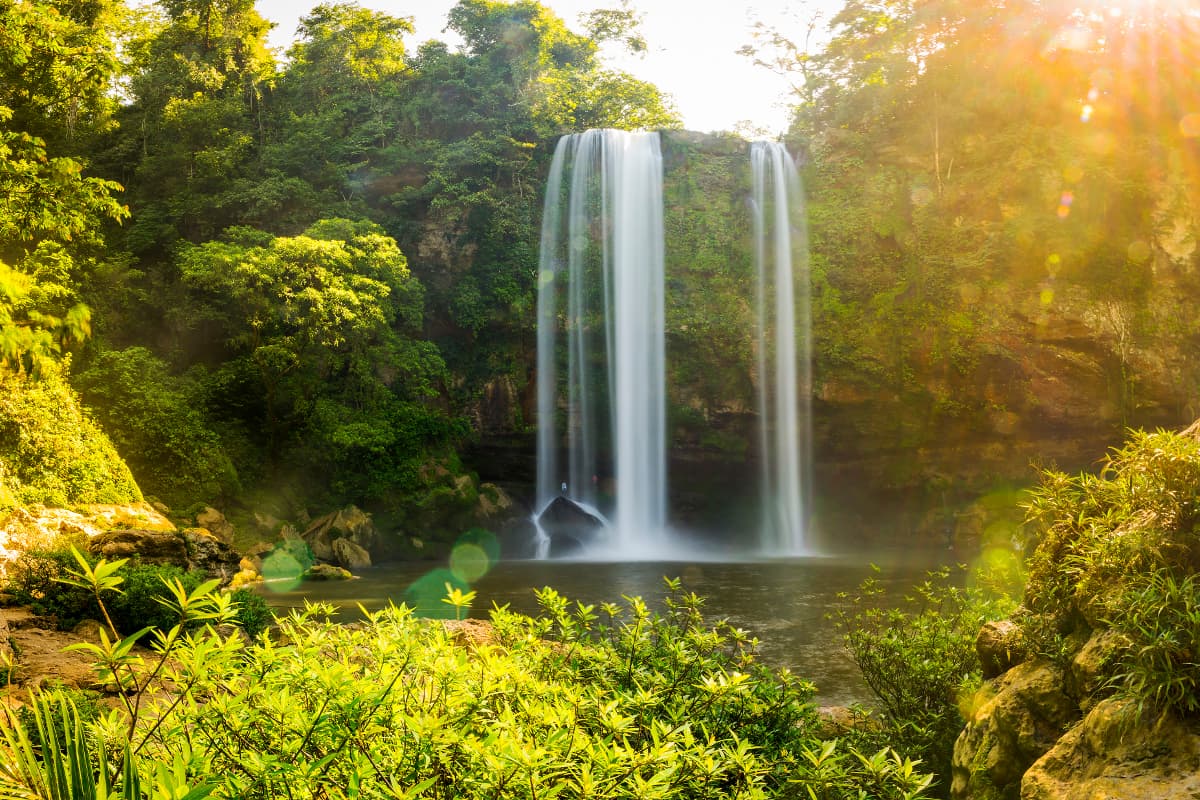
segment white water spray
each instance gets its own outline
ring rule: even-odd
[[[616,505],[608,531],[609,547],[622,557],[661,552],[665,543],[666,507],[662,165],[658,133],[594,130],[565,137],[558,144],[550,170],[543,221],[538,284],[538,446],[537,518],[560,493],[585,509],[600,506],[598,475],[613,476]],[[567,463],[559,464],[558,409],[565,394]],[[559,370],[557,345],[560,328],[566,333],[565,370]],[[550,544],[539,528],[538,557],[546,556]],[[612,461],[601,461],[605,444]]]
[[[759,410],[762,475],[762,515],[761,549],[768,554],[803,555],[814,551],[808,537],[811,489],[811,350],[807,236],[804,221],[803,197],[795,163],[781,143],[757,142],[751,145],[754,249],[757,272]]]

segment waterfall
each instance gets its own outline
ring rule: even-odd
[[[665,540],[666,512],[662,161],[658,134],[594,129],[560,139],[552,162],[544,209],[538,281],[538,364],[537,517],[561,494],[599,518],[600,476],[611,476],[616,493],[606,543],[617,556],[660,553]],[[560,464],[560,403],[565,400],[566,459]],[[538,556],[545,556],[549,542],[539,529]],[[558,344],[562,334],[566,345],[561,354]]]
[[[757,274],[757,365],[759,395],[762,508],[761,549],[766,553],[796,555],[808,553],[813,549],[807,537],[811,494],[811,349],[807,234],[804,221],[803,197],[796,165],[782,144],[774,142],[754,142],[751,148],[754,251]]]

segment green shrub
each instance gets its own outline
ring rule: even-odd
[[[128,503],[142,500],[142,495],[129,470],[106,435],[80,405],[78,399],[63,377],[65,367],[47,362],[40,380],[0,367],[0,504],[0,508],[38,503],[54,506],[94,503]]]
[[[85,588],[61,583],[77,565],[68,548],[53,549],[33,549],[25,552],[9,565],[7,589],[17,603],[28,606],[35,614],[54,618],[58,627],[63,630],[69,630],[85,619],[99,619],[101,615],[99,606],[93,594]]]
[[[805,790],[807,800],[844,800],[848,798],[870,798],[874,800],[907,800],[926,796],[924,791],[932,785],[934,775],[917,773],[915,762],[902,758],[896,751],[886,746],[868,756],[846,747],[836,739],[821,744],[819,748],[806,748],[802,750],[797,769],[788,782]]]
[[[146,491],[177,508],[201,502],[208,503],[239,488],[237,474],[217,435],[208,427],[198,407],[195,388],[185,379],[169,374],[166,363],[141,346],[121,350],[103,350],[93,355],[85,368],[73,380],[87,406],[94,411]]]
[[[250,589],[241,588],[230,592],[230,598],[237,605],[236,622],[250,638],[255,638],[272,624],[275,618],[270,606],[263,597]]]
[[[118,645],[82,645],[98,659],[102,675],[123,685],[124,711],[90,725],[95,748],[81,759],[101,772],[123,752],[126,774],[146,772],[149,764],[169,765],[161,777],[177,788],[212,781],[204,790],[223,798],[418,797],[442,798],[549,797],[712,799],[807,797],[814,800],[855,797],[925,799],[930,778],[889,748],[865,755],[844,743],[817,740],[810,684],[756,663],[753,640],[726,623],[705,624],[700,599],[673,586],[660,615],[636,597],[619,606],[573,604],[547,588],[538,594],[544,610],[536,619],[494,608],[488,635],[469,642],[452,623],[418,619],[405,607],[385,609],[352,626],[335,624],[329,606],[310,606],[278,621],[281,646],[266,639],[248,644],[212,624],[183,637],[178,628],[157,637],[151,659]],[[202,592],[173,598],[179,616],[190,622],[229,621],[227,602]],[[96,591],[106,597],[114,579],[99,565],[91,572]],[[0,793],[21,781],[0,767]],[[25,753],[22,760],[42,771],[37,754]],[[451,599],[456,606],[469,600],[469,592]]]
[[[1027,507],[1031,549],[1029,580],[1019,621],[1034,653],[1065,663],[1092,632],[1110,628],[1118,632],[1126,644],[1106,666],[1102,688],[1132,697],[1139,709],[1193,716],[1200,712],[1200,587],[1195,576],[1200,554],[1200,427],[1182,433],[1134,431],[1125,445],[1111,453],[1099,475],[1070,476],[1047,470]]]
[[[898,606],[873,578],[863,583],[850,611],[841,611],[836,618],[848,650],[882,707],[885,726],[882,741],[888,741],[907,757],[918,759],[940,776],[939,789],[946,792],[954,743],[965,722],[958,708],[961,695],[977,686],[981,671],[974,643],[984,622],[1004,617],[1015,603],[1004,595],[978,585],[955,586],[949,568],[941,568],[916,587]]]
[[[184,570],[176,566],[131,562],[124,565],[116,574],[123,578],[121,592],[106,601],[109,613],[118,630],[125,635],[146,627],[165,631],[179,622],[178,614],[161,602],[170,598],[170,593],[164,581],[179,581],[188,592],[194,591],[207,578],[203,573]]]
[[[24,553],[9,567],[8,589],[18,603],[29,606],[35,613],[54,618],[59,629],[69,631],[85,619],[102,620],[103,616],[95,594],[86,588],[66,582],[79,567],[68,546],[49,550],[31,550]],[[113,623],[121,634],[128,634],[146,627],[165,631],[179,622],[178,612],[163,603],[172,597],[166,582],[178,581],[188,593],[196,590],[206,579],[202,573],[184,570],[176,566],[129,562],[114,573],[122,579],[118,590],[106,599],[105,606]],[[239,607],[235,621],[252,637],[265,630],[273,618],[265,600],[248,590],[238,590],[230,594]]]

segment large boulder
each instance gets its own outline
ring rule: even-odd
[[[954,749],[951,796],[960,800],[1015,800],[1019,796],[1021,779],[1030,766],[1055,745],[1061,735],[1079,716],[1077,704],[1063,692],[1064,676],[1062,670],[1045,661],[1031,661],[1013,668],[992,684],[987,684],[975,695],[965,728],[959,736]]]
[[[229,545],[234,544],[235,529],[222,512],[212,507],[206,507],[196,515],[196,523],[199,528],[205,529],[212,533],[216,538]]]
[[[602,520],[565,496],[558,496],[548,504],[538,517],[538,522],[544,535],[550,540],[550,556],[569,556],[579,553],[602,538],[605,526]]]
[[[88,551],[95,556],[109,560],[124,559],[135,559],[145,563],[164,565],[172,565],[186,568],[188,564],[188,552],[186,540],[177,532],[173,532],[133,529],[121,529],[99,533],[88,542]]]
[[[304,580],[313,581],[335,581],[352,579],[354,576],[347,570],[341,567],[329,564],[314,564],[302,576]]]
[[[1194,723],[1185,723],[1171,716],[1139,715],[1132,701],[1111,698],[1097,702],[1086,717],[1028,769],[1021,784],[1021,800],[1194,800],[1200,796],[1200,731]]]
[[[130,559],[144,563],[175,566],[185,570],[198,570],[225,583],[238,572],[241,558],[232,547],[219,539],[206,529],[193,528],[173,532],[126,529],[103,532],[88,541],[88,551],[95,556],[109,560]]]
[[[1018,625],[1010,619],[985,622],[976,639],[976,650],[980,661],[983,677],[989,679],[997,677],[1026,659],[1026,648]]]
[[[340,537],[332,542],[333,561],[338,565],[351,570],[370,567],[372,563],[370,553],[349,539]]]
[[[321,561],[340,563],[333,546],[335,540],[345,539],[368,553],[379,543],[379,535],[369,514],[352,505],[345,508],[322,516],[312,522],[300,536],[309,545],[315,558]]]
[[[182,533],[187,551],[187,568],[201,571],[227,584],[241,569],[241,557],[231,545],[205,528],[185,529]]]

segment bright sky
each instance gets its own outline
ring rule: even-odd
[[[743,121],[772,134],[786,129],[788,81],[736,53],[740,47],[751,42],[751,27],[756,19],[780,28],[797,40],[803,40],[810,19],[818,12],[826,22],[841,8],[841,0],[755,0],[741,3],[734,0],[634,0],[633,5],[643,16],[641,31],[651,50],[639,58],[623,54],[609,59],[609,64],[651,82],[672,96],[687,128],[700,131],[730,130]],[[452,40],[442,32],[448,12],[456,0],[359,0],[359,5],[402,17],[414,18],[417,42],[432,39]],[[264,17],[279,24],[271,34],[271,44],[283,49],[293,40],[298,20],[319,0],[258,0],[258,9]],[[541,0],[576,30],[581,30],[578,20],[580,13],[603,7],[617,7],[617,0]]]

